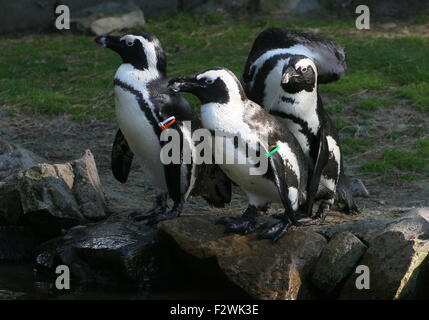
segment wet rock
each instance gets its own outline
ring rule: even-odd
[[[366,252],[360,264],[368,267],[370,271],[370,289],[364,289],[358,290],[355,285],[358,274],[353,274],[346,283],[339,298],[346,299],[404,299],[429,297],[428,274],[426,266],[428,262],[429,244],[429,208],[422,208],[412,210],[403,217],[396,219],[391,223],[376,237],[369,244],[369,248]]]
[[[268,240],[261,241],[257,240],[255,235],[244,236],[224,233],[224,227],[214,223],[213,218],[189,216],[163,222],[158,227],[184,253],[206,263],[211,265],[217,272],[227,276],[229,280],[256,299],[307,299],[312,298],[311,283],[311,274],[322,249],[326,244],[325,238],[319,234],[300,229],[290,230],[275,246]],[[212,278],[220,275],[211,274]]]
[[[350,184],[350,190],[353,196],[356,197],[365,197],[365,198],[369,197],[370,193],[369,192],[363,183],[361,179],[353,179]]]
[[[131,3],[107,2],[78,11],[75,15],[76,18],[72,20],[72,29],[87,33],[92,33],[96,35],[104,35],[114,31],[131,28],[140,27],[144,25],[145,23],[143,12],[139,7]]]
[[[13,225],[23,217],[25,224],[52,227],[52,230],[87,222],[89,220],[98,220],[106,217],[105,208],[105,201],[93,156],[88,149],[82,158],[63,164],[52,164],[42,163],[20,172],[0,187],[2,195],[0,202],[3,208],[0,212],[1,220]]]
[[[55,275],[55,270],[58,265],[67,265],[70,269],[72,281],[90,283],[122,285],[130,283],[137,286],[154,280],[160,273],[157,258],[160,254],[158,231],[154,228],[133,223],[124,218],[120,220],[113,220],[74,227],[68,230],[64,235],[43,244],[37,249],[35,266],[38,273]]]
[[[333,292],[337,285],[347,278],[354,270],[356,264],[365,252],[367,248],[356,236],[349,232],[343,232],[336,235],[323,250],[316,266],[312,279],[313,283],[323,292],[329,294]]]
[[[42,240],[36,233],[33,227],[29,226],[0,226],[0,261],[8,261],[27,260],[32,259],[36,248],[40,244]]]

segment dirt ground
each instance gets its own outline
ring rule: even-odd
[[[6,107],[0,107],[0,138],[28,149],[54,163],[60,163],[79,158],[83,153],[85,149],[90,149],[95,157],[99,173],[108,201],[109,207],[113,212],[135,210],[140,210],[150,207],[155,195],[155,191],[145,183],[144,175],[138,165],[134,164],[127,184],[122,184],[116,181],[110,171],[110,153],[113,140],[116,129],[114,123],[104,122],[96,122],[87,124],[74,121],[65,116],[54,116],[19,114],[9,115]],[[342,220],[357,219],[367,215],[375,216],[386,213],[396,214],[407,211],[411,208],[429,205],[429,177],[417,182],[399,186],[377,179],[364,179],[358,171],[355,160],[351,166],[346,163],[346,171],[350,177],[362,179],[371,194],[369,198],[358,198],[357,202],[363,214],[356,216],[348,216],[333,211],[326,223]],[[232,203],[224,209],[217,209],[209,208],[205,201],[199,198],[191,198],[185,206],[184,214],[199,214],[209,212],[213,214],[238,214],[246,208],[246,201],[244,196],[238,188],[234,188],[234,194]],[[384,114],[380,112],[374,120],[380,123],[380,132],[385,131],[388,124],[383,120]],[[391,116],[397,119],[406,119],[401,110],[397,110]],[[268,213],[273,213],[278,206],[274,206]],[[414,116],[409,114],[408,118]]]

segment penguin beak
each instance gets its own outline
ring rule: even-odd
[[[95,42],[103,47],[111,49],[115,51],[119,49],[121,45],[120,42],[120,37],[116,36],[100,36],[94,39]]]
[[[199,88],[200,86],[198,82],[195,77],[177,77],[179,78],[174,78],[170,80],[168,86],[175,92],[188,92],[193,93],[195,89]]]
[[[297,72],[291,65],[284,70],[282,78],[282,84],[286,84],[290,82],[293,77],[297,76]]]

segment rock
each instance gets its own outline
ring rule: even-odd
[[[93,220],[98,220],[106,217],[105,208],[105,201],[93,156],[88,149],[82,158],[63,164],[52,164],[42,163],[20,172],[12,179],[0,187],[2,195],[0,203],[3,208],[0,212],[0,222],[6,222],[10,224],[16,224],[20,218],[24,218],[26,224],[45,226],[52,231],[59,228],[63,228]]]
[[[24,298],[26,294],[21,292],[17,292],[6,290],[0,290],[0,300],[13,300],[22,299]]]
[[[27,169],[40,163],[49,163],[45,158],[40,157],[28,150],[21,148],[15,148],[11,145],[6,142],[0,140],[0,181],[4,180],[8,177],[15,174],[20,171]]]
[[[370,271],[370,289],[364,289],[358,290],[355,284],[358,274],[353,274],[346,283],[339,298],[346,299],[407,299],[429,297],[429,273],[426,267],[428,262],[429,244],[429,208],[422,208],[412,210],[406,215],[395,220],[384,229],[381,234],[374,238],[369,244],[369,248],[366,252],[362,260],[359,264],[367,266]]]
[[[256,299],[307,299],[313,297],[311,290],[311,274],[322,249],[326,243],[325,238],[319,234],[300,229],[290,230],[275,246],[268,240],[261,241],[257,240],[255,235],[244,236],[224,233],[224,227],[214,223],[211,217],[187,216],[172,220],[162,222],[159,226],[160,230],[185,254],[210,265],[212,270],[211,277],[218,277],[225,276],[243,290]],[[212,274],[216,271],[220,274]]]
[[[353,179],[350,184],[350,190],[353,196],[356,197],[365,197],[365,198],[369,197],[370,193],[369,192],[363,183],[361,179]]]
[[[140,8],[131,3],[126,4],[117,2],[107,2],[91,7],[87,8],[76,13],[76,18],[71,21],[72,29],[84,32],[90,32],[96,35],[104,35],[117,30],[140,27],[144,25],[145,23],[143,12]]]
[[[347,278],[354,270],[356,264],[365,252],[367,248],[356,236],[349,232],[342,232],[335,236],[322,251],[321,255],[317,263],[312,279],[313,283],[323,292],[329,294],[333,292],[337,285]]]
[[[219,12],[236,11],[240,10],[242,12],[248,10],[255,10],[257,6],[253,0],[222,0],[218,1],[210,0],[188,0],[184,1],[181,1],[178,8],[182,11],[187,12],[191,11],[195,13]]]
[[[13,148],[9,143],[5,141],[0,139],[0,155],[2,155],[13,152]]]
[[[159,246],[158,233],[155,228],[143,225],[139,225],[124,218],[120,220],[112,220],[80,226],[73,227],[62,236],[49,241],[40,246],[37,250],[35,262],[35,268],[38,273],[49,273],[54,276],[56,267],[61,264],[69,267],[72,281],[105,284],[120,284],[131,283],[137,286],[153,280],[159,273],[157,258],[161,253]]]
[[[366,244],[370,242],[376,237],[392,222],[391,218],[386,217],[382,216],[374,216],[370,218],[365,218],[358,220],[343,222],[332,224],[326,224],[310,226],[306,229],[317,232],[323,235],[329,239],[331,239],[336,235],[342,232],[351,232],[360,239]]]
[[[304,13],[322,9],[321,8],[319,1],[315,0],[265,0],[259,2],[259,6],[260,10],[266,13],[288,13],[292,12],[297,13]]]
[[[397,27],[397,24],[392,22],[388,23],[384,23],[379,25],[380,27],[381,28],[386,30],[393,29]]]
[[[36,248],[41,243],[41,239],[36,233],[32,226],[0,226],[0,261],[6,261],[27,260],[32,259]]]

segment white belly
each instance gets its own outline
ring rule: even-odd
[[[131,149],[141,164],[147,180],[152,186],[165,191],[167,190],[165,179],[163,166],[160,160],[160,152],[161,148],[159,140],[147,118],[145,116],[133,94],[117,86],[115,88],[116,113],[118,124],[128,143]]]
[[[220,164],[221,168],[229,178],[239,185],[246,194],[249,199],[249,203],[258,206],[262,206],[272,202],[280,202],[279,194],[275,185],[272,181],[263,177],[263,175],[251,175],[249,170],[253,167],[253,163],[239,164],[236,156],[234,164]],[[218,144],[214,143],[215,147],[215,151],[218,155],[222,152],[223,148]],[[245,159],[245,151],[240,151],[242,159]],[[226,150],[238,152],[238,149],[233,148],[229,149],[225,148]],[[228,139],[227,144],[233,144],[232,139]],[[229,159],[233,159],[232,155]],[[231,156],[226,154],[226,157]]]

